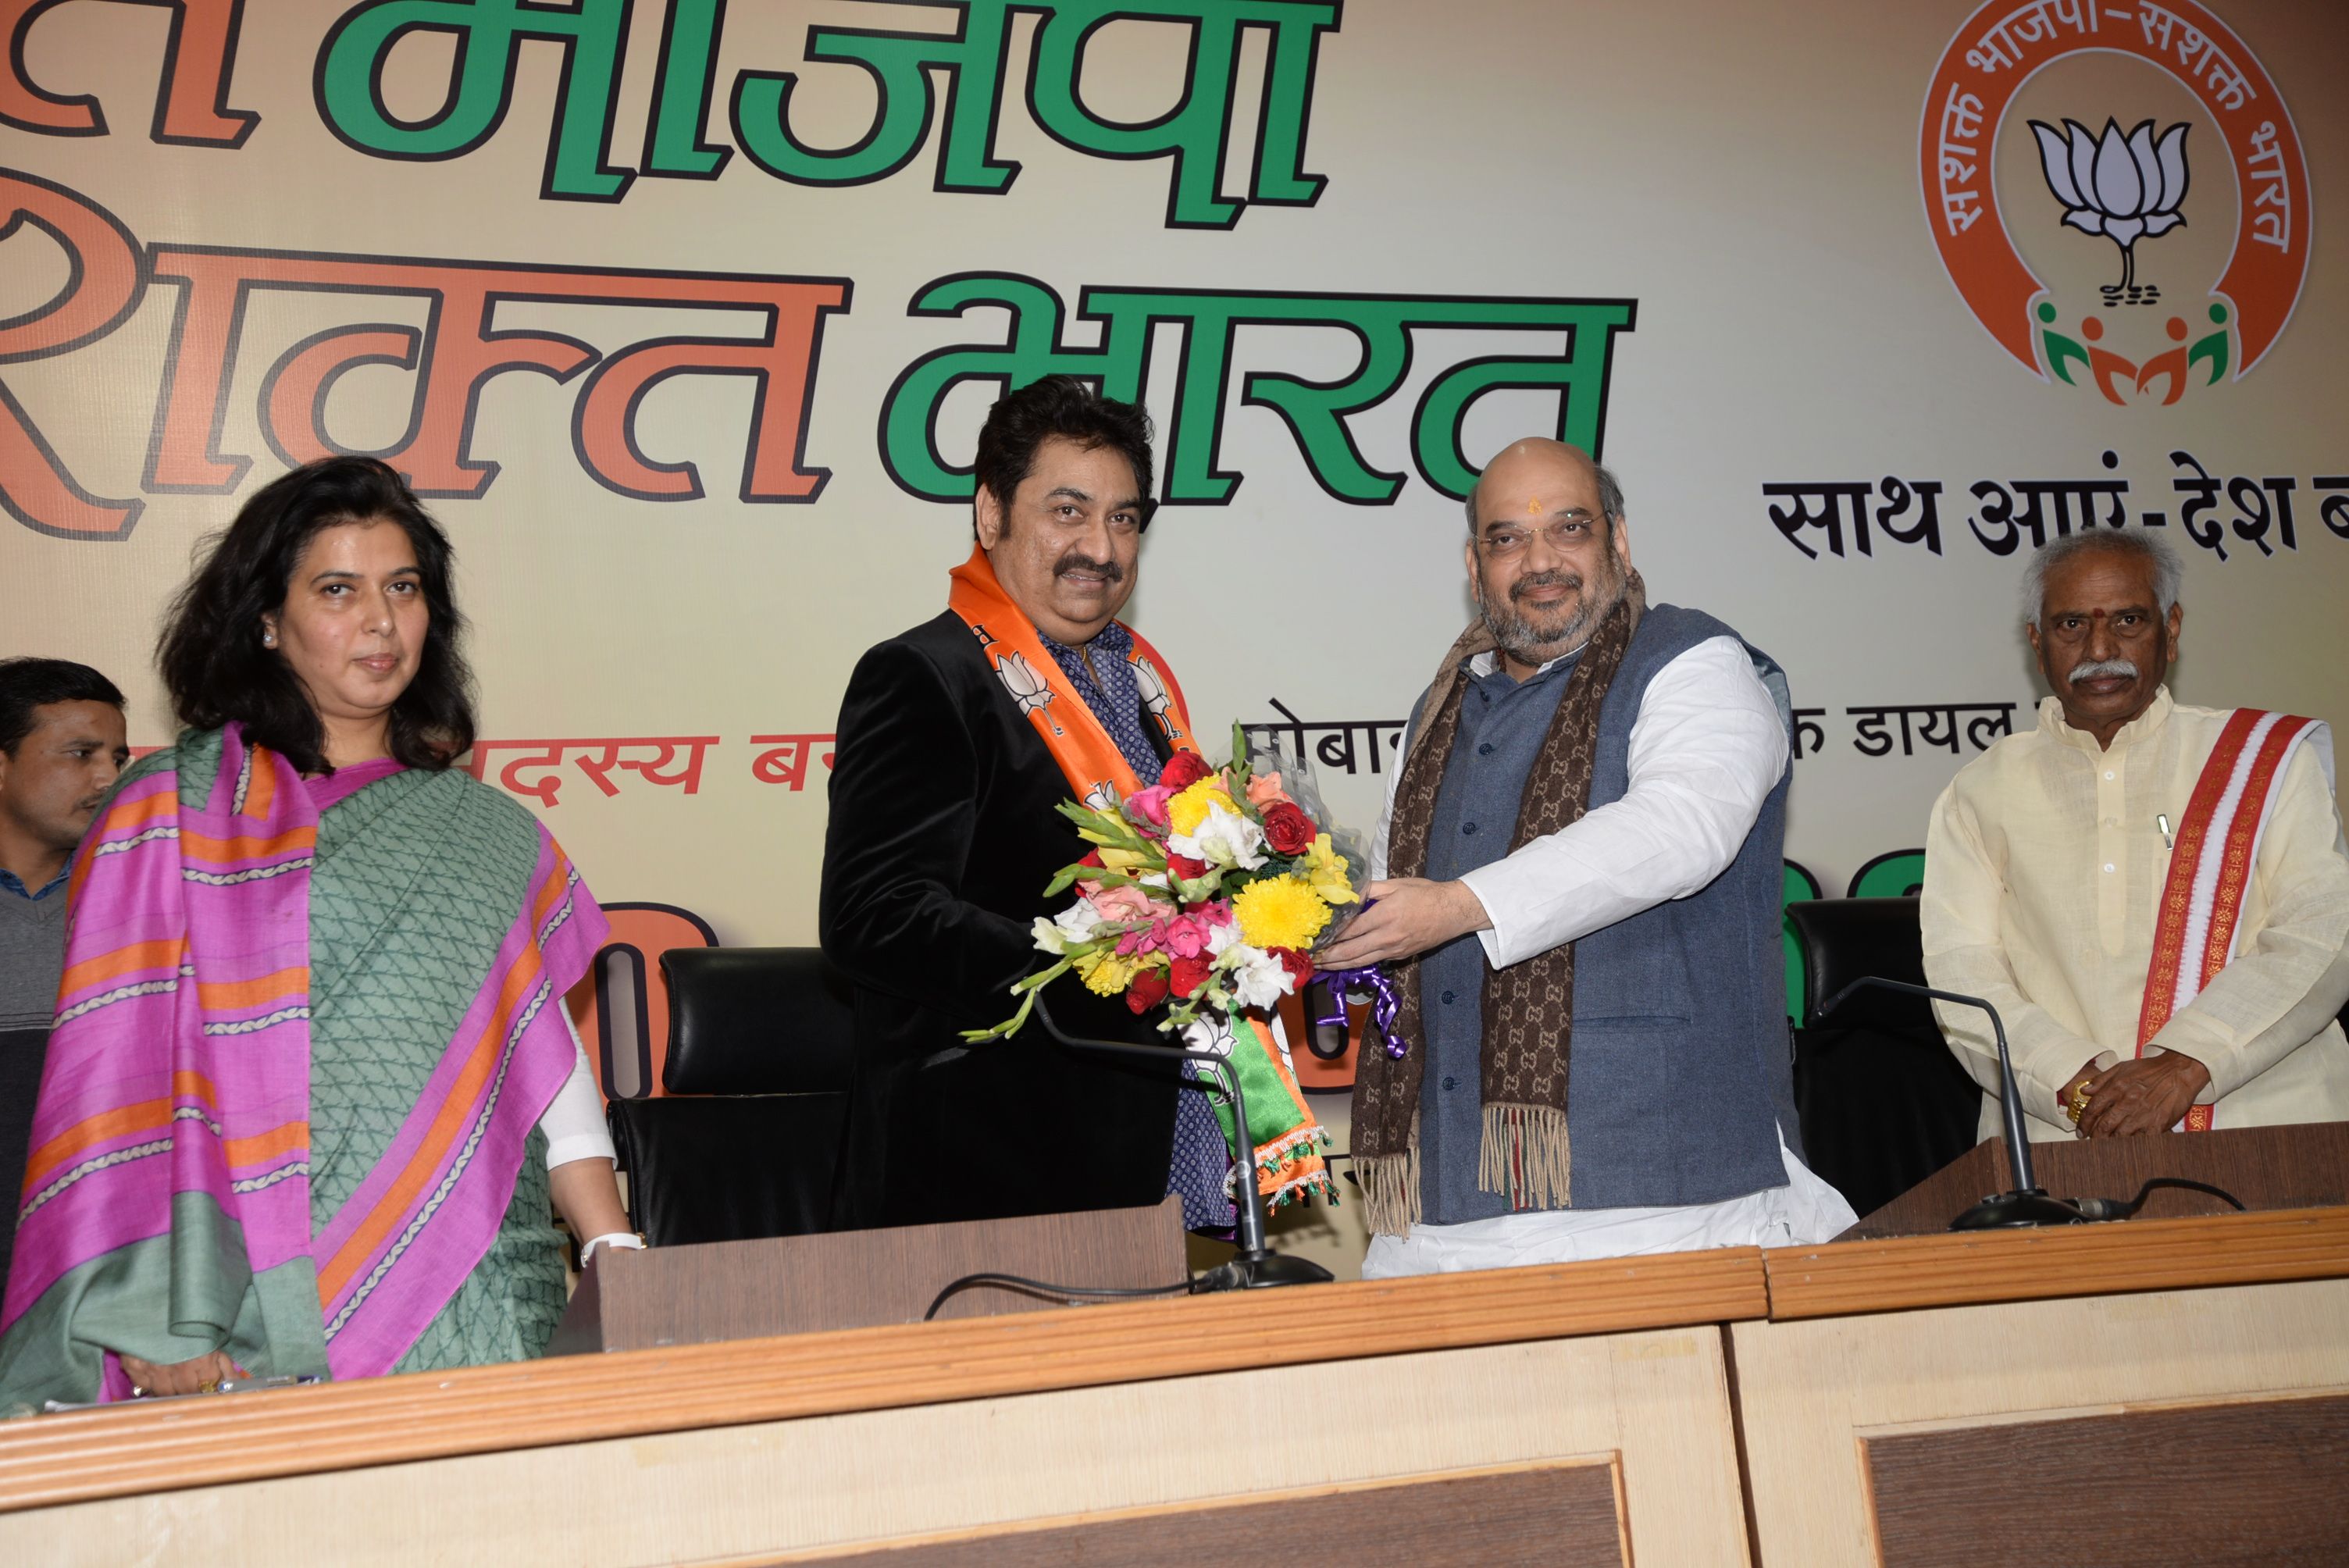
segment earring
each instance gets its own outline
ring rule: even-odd
[[[274,648],[277,645],[277,639],[274,632],[264,632],[263,642],[264,648]]]

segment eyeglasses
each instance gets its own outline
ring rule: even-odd
[[[1489,559],[1506,559],[1522,552],[1538,534],[1555,552],[1569,552],[1595,536],[1599,517],[1577,508],[1539,527],[1514,523],[1494,527],[1484,533],[1478,541],[1479,551]]]

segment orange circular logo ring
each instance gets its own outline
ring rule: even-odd
[[[2139,390],[2166,373],[2175,403],[2197,364],[2209,366],[2205,385],[2241,377],[2266,355],[2289,321],[2306,278],[2313,221],[2308,174],[2296,129],[2273,81],[2240,37],[2196,1],[1989,0],[1959,28],[1936,67],[1920,119],[1920,170],[1926,215],[1950,280],[2000,346],[2040,377],[2072,384],[2076,364],[2113,403],[2130,401],[2116,388],[2134,379]],[[2180,347],[2139,367],[2094,345],[2103,327],[2094,316],[2081,325],[2085,346],[2055,330],[2056,307],[2016,249],[2002,216],[1992,157],[2013,98],[2039,72],[2081,51],[2116,53],[2151,63],[2188,88],[2216,124],[2240,201],[2236,240],[2208,310],[2215,331],[2186,348],[2187,322],[2174,316],[2167,325]],[[2157,144],[2150,121],[2127,137],[2109,120],[2101,142],[2091,129],[2068,120],[2063,130],[2033,122],[2053,194],[2067,209],[2064,222],[2121,245],[2125,282],[2104,290],[2108,304],[2132,285],[2134,243],[2176,223],[2186,187],[2183,127]]]

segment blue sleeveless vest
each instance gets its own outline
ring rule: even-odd
[[[1782,858],[1787,777],[1780,777],[1732,864],[1695,895],[1665,903],[1578,939],[1568,1095],[1574,1209],[1705,1204],[1785,1184],[1778,1136],[1799,1153],[1785,1002],[1782,934]],[[1521,684],[1502,674],[1470,680],[1431,826],[1427,876],[1446,881],[1506,857],[1527,779],[1575,661],[1568,659]],[[1506,1196],[1479,1190],[1481,986],[1488,964],[1475,934],[1440,947],[1422,965],[1426,1043],[1420,1113],[1423,1213],[1429,1223],[1456,1223],[1508,1213]],[[1705,614],[1660,603],[1646,610],[1602,705],[1590,808],[1618,800],[1627,792],[1630,738],[1648,683],[1671,661],[1706,640],[1736,633]],[[1784,673],[1768,655],[1745,647],[1788,720]]]

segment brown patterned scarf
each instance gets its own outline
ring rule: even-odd
[[[1570,1165],[1568,1132],[1568,1052],[1574,985],[1574,947],[1569,944],[1485,975],[1481,1001],[1482,1026],[1480,1189],[1508,1194],[1513,1208],[1557,1209],[1568,1205]],[[1400,1003],[1397,1031],[1408,1049],[1399,1061],[1371,1047],[1360,1052],[1352,1105],[1352,1153],[1371,1231],[1401,1235],[1422,1218],[1418,1112],[1426,1049],[1420,958],[1393,965]],[[1644,586],[1637,573],[1628,571],[1623,597],[1594,633],[1571,673],[1526,786],[1509,850],[1565,828],[1585,814],[1594,770],[1600,707],[1645,607]],[[1389,876],[1423,876],[1438,793],[1459,723],[1467,659],[1496,646],[1480,616],[1450,648],[1430,693],[1422,727],[1403,764],[1390,829]]]

